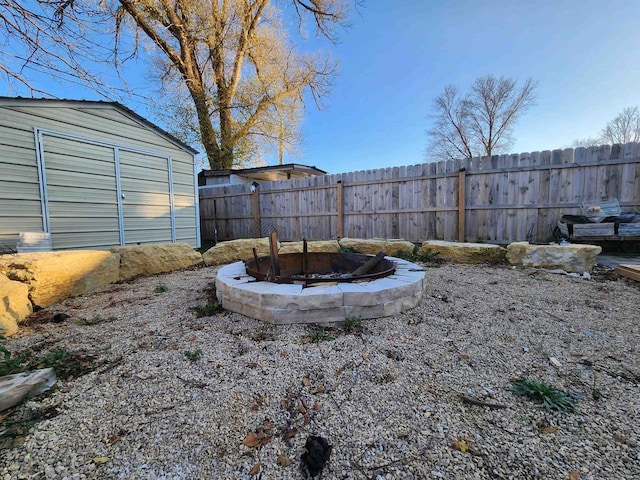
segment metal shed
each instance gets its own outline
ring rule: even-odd
[[[15,248],[20,232],[43,232],[51,234],[53,249],[103,249],[115,246],[172,242],[184,242],[199,248],[200,242],[197,177],[194,156],[197,151],[117,102],[12,98],[0,97],[0,241],[5,247]]]

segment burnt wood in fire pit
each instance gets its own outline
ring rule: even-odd
[[[271,263],[271,256],[265,256],[246,261],[245,265],[247,274],[259,280],[277,283],[287,283],[304,284],[324,282],[351,282],[359,280],[370,280],[392,275],[395,271],[396,266],[394,262],[385,258],[382,252],[376,256],[353,253],[329,253],[305,252],[278,255],[279,268],[280,274],[275,276]],[[367,269],[361,268],[366,265]]]

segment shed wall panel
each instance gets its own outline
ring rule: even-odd
[[[189,237],[189,243],[195,246],[198,223],[195,218],[195,178],[193,172],[193,156],[168,137],[136,118],[111,106],[99,107],[69,106],[63,101],[60,106],[3,104],[0,108],[0,238],[15,240],[20,231],[42,231],[43,224],[34,127],[43,130],[45,162],[54,248],[67,248],[76,236],[77,244],[73,248],[89,248],[94,240],[98,246],[118,245],[116,174],[113,146],[119,147],[122,164],[122,183],[125,195],[122,213],[151,224],[152,235],[131,232],[135,241],[171,241],[170,191],[167,157],[171,157],[175,191],[180,194],[180,208],[189,207],[183,212],[175,212],[181,224],[188,223],[185,211],[194,213],[191,235],[181,234],[181,238]],[[48,135],[47,130],[77,139]],[[94,232],[77,233],[83,225]],[[95,146],[94,142],[103,142],[110,146]],[[140,231],[149,232],[147,223]],[[105,231],[95,234],[102,224]],[[133,150],[154,153],[150,156]],[[58,229],[57,241],[54,226]]]

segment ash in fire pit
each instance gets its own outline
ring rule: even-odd
[[[216,283],[218,299],[225,309],[276,324],[340,322],[353,317],[364,319],[394,315],[417,305],[422,297],[425,272],[420,266],[401,259],[376,255],[312,253],[277,255],[276,242],[272,242],[271,256],[258,258],[254,252],[254,259],[246,263],[238,262],[222,267],[218,272]]]

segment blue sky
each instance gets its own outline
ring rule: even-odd
[[[426,162],[427,131],[430,124],[429,114],[433,100],[449,84],[455,84],[464,90],[477,78],[490,74],[523,80],[529,77],[538,83],[536,103],[515,126],[513,153],[566,147],[576,139],[597,135],[604,125],[624,108],[640,104],[640,0],[459,0],[443,1],[421,0],[370,0],[351,14],[351,28],[340,32],[340,43],[336,45],[313,38],[301,45],[305,50],[322,49],[340,62],[339,75],[324,110],[318,112],[311,101],[304,119],[304,140],[299,158],[285,157],[285,161],[309,164],[334,173]],[[96,94],[77,87],[70,89],[58,85],[55,93],[61,97],[96,99]],[[133,100],[128,106],[144,115],[153,116]],[[139,75],[143,77],[145,68],[141,67]]]
[[[465,89],[477,78],[489,74],[511,77],[520,80],[530,77],[538,83],[536,104],[516,124],[513,153],[566,147],[578,138],[597,135],[607,122],[627,106],[640,105],[640,0],[573,0],[539,1],[513,0],[453,1],[400,0],[370,2],[352,17],[352,27],[341,35],[342,43],[333,49],[340,62],[340,73],[325,111],[309,110],[305,122],[305,143],[302,161],[334,173],[424,162],[432,101],[449,83]]]

